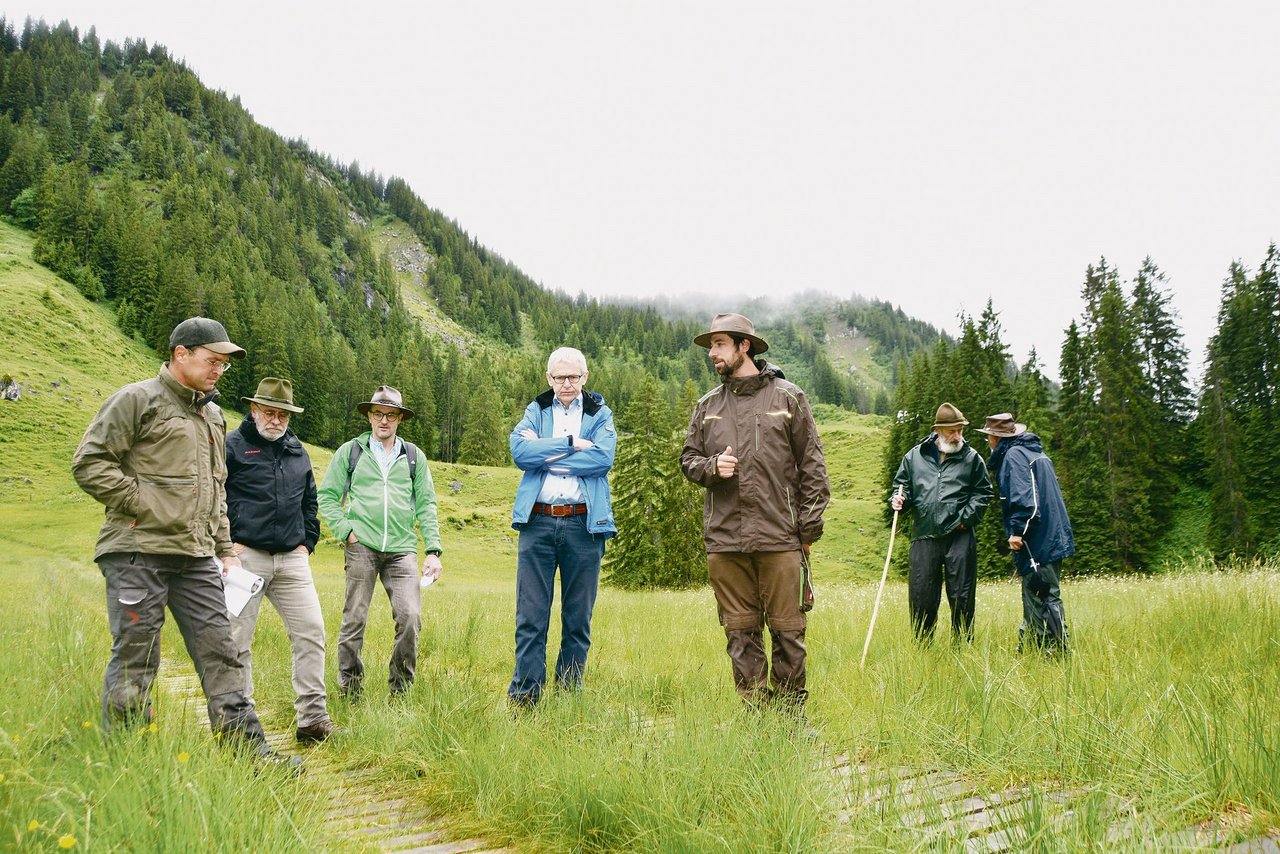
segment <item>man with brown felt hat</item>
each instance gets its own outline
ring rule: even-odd
[[[1068,634],[1060,591],[1061,563],[1075,553],[1073,532],[1052,462],[1044,452],[1040,438],[1007,412],[988,416],[981,432],[986,434],[991,451],[989,465],[999,488],[1001,512],[1010,552],[1022,583],[1024,618],[1019,631],[1019,652],[1028,645],[1051,654],[1068,650]]]
[[[263,578],[263,586],[231,620],[234,638],[247,675],[247,693],[252,699],[251,645],[263,597],[272,602],[286,627],[292,650],[292,677],[297,718],[297,739],[301,742],[321,742],[336,730],[327,712],[325,681],[325,626],[309,560],[319,538],[316,483],[308,453],[290,427],[291,417],[305,411],[294,403],[292,383],[284,378],[264,377],[253,396],[241,398],[249,407],[249,416],[227,437],[227,508],[234,548],[245,569]]]
[[[388,595],[395,625],[395,638],[389,665],[388,682],[392,696],[407,693],[415,678],[422,595],[419,579],[432,583],[442,575],[441,550],[435,494],[430,471],[418,447],[396,436],[400,423],[415,416],[396,388],[384,384],[356,409],[369,420],[370,430],[338,447],[318,493],[319,512],[345,548],[346,597],[338,641],[338,677],[341,693],[354,701],[362,693],[365,670],[361,655],[369,609],[375,586],[380,580]],[[420,568],[417,558],[420,538],[426,549]]]
[[[807,569],[810,546],[821,537],[830,490],[821,441],[804,391],[785,379],[780,368],[756,357],[769,349],[748,318],[736,313],[720,313],[694,342],[706,349],[722,383],[697,401],[680,459],[684,476],[705,488],[704,535],[709,571],[738,694],[748,703],[777,702],[784,710],[801,711],[807,697],[806,612],[814,605]],[[767,624],[772,647],[771,658],[766,658],[763,631]]]
[[[944,580],[951,614],[953,640],[973,640],[977,556],[974,530],[992,497],[992,488],[983,459],[963,439],[963,427],[969,423],[958,408],[946,401],[937,408],[931,434],[905,454],[894,477],[890,505],[896,512],[909,507],[915,512],[909,563],[909,608],[913,629],[918,639],[931,639],[935,628]]]

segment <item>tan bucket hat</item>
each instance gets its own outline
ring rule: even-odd
[[[273,377],[266,377],[261,380],[253,397],[242,397],[241,400],[247,403],[256,403],[294,413],[303,413],[304,409],[293,404],[292,384],[289,380]]]
[[[949,402],[943,402],[936,411],[935,417],[934,428],[964,426],[970,423],[959,409]]]
[[[718,313],[711,322],[709,331],[702,333],[694,338],[694,343],[705,348],[710,348],[711,338],[714,334],[720,333],[748,338],[753,344],[752,352],[754,356],[768,351],[768,345],[765,340],[756,335],[752,321],[740,314],[732,313]]]
[[[413,410],[403,405],[401,392],[394,387],[383,385],[377,388],[370,400],[357,404],[357,408],[360,413],[367,416],[369,409],[374,405],[392,407],[401,410],[403,419],[408,420],[416,415]]]
[[[1020,435],[1027,431],[1027,425],[1022,423],[1016,423],[1011,413],[1006,412],[986,417],[984,427],[976,428],[978,432],[997,437],[1012,437]]]

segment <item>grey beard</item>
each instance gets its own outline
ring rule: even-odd
[[[939,436],[936,443],[939,450],[943,453],[948,455],[958,453],[965,444],[963,439],[959,439],[953,442],[948,442]]]

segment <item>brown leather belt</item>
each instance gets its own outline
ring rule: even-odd
[[[536,502],[533,508],[533,512],[538,514],[558,517],[584,515],[588,512],[586,503],[572,504],[566,504],[550,505]]]

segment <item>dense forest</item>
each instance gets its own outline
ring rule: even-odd
[[[1209,341],[1203,389],[1194,395],[1188,379],[1188,355],[1162,272],[1148,258],[1128,282],[1104,259],[1086,268],[1081,291],[1085,311],[1063,331],[1060,365],[1061,385],[1056,394],[1042,373],[1034,350],[1023,365],[1015,367],[1002,340],[998,313],[990,303],[979,318],[962,318],[962,334],[956,342],[939,341],[931,352],[919,352],[903,368],[895,402],[896,418],[884,468],[885,493],[903,453],[930,432],[935,407],[944,399],[956,403],[977,426],[986,415],[1009,411],[1041,437],[1056,466],[1076,536],[1077,554],[1065,567],[1073,573],[1149,572],[1199,556],[1220,560],[1280,556],[1279,512],[1275,504],[1280,450],[1272,431],[1280,394],[1280,289],[1277,285],[1277,248],[1272,244],[1254,273],[1232,262],[1222,284],[1217,333]],[[989,512],[979,531],[981,572],[1007,573],[1009,564],[990,548],[1000,533],[997,512]],[[970,440],[986,457],[986,442]]]
[[[361,427],[352,406],[380,382],[395,384],[422,416],[405,425],[406,434],[435,458],[481,464],[506,462],[505,431],[527,398],[538,391],[546,352],[567,343],[581,348],[591,360],[593,388],[603,392],[626,425],[628,406],[651,377],[668,405],[675,406],[689,382],[704,390],[715,381],[704,354],[690,342],[707,317],[666,318],[651,305],[609,303],[547,290],[425,203],[404,181],[335,161],[257,124],[236,98],[211,90],[164,49],[141,40],[101,43],[94,31],[27,20],[20,29],[0,17],[0,213],[36,233],[35,259],[74,283],[88,298],[112,304],[122,330],[163,350],[173,323],[198,312],[220,319],[251,355],[220,383],[228,401],[250,392],[263,375],[291,377],[307,410],[294,425],[306,440],[333,447]],[[885,383],[869,384],[834,370],[821,351],[824,329],[796,309],[773,329],[789,373],[815,385],[815,398],[864,411],[889,408]],[[433,334],[406,309],[393,261],[374,245],[372,223],[390,216],[405,222],[430,256],[425,279],[433,309],[469,333],[465,341]],[[891,355],[921,330],[891,305],[860,302],[847,319],[867,326]]]

